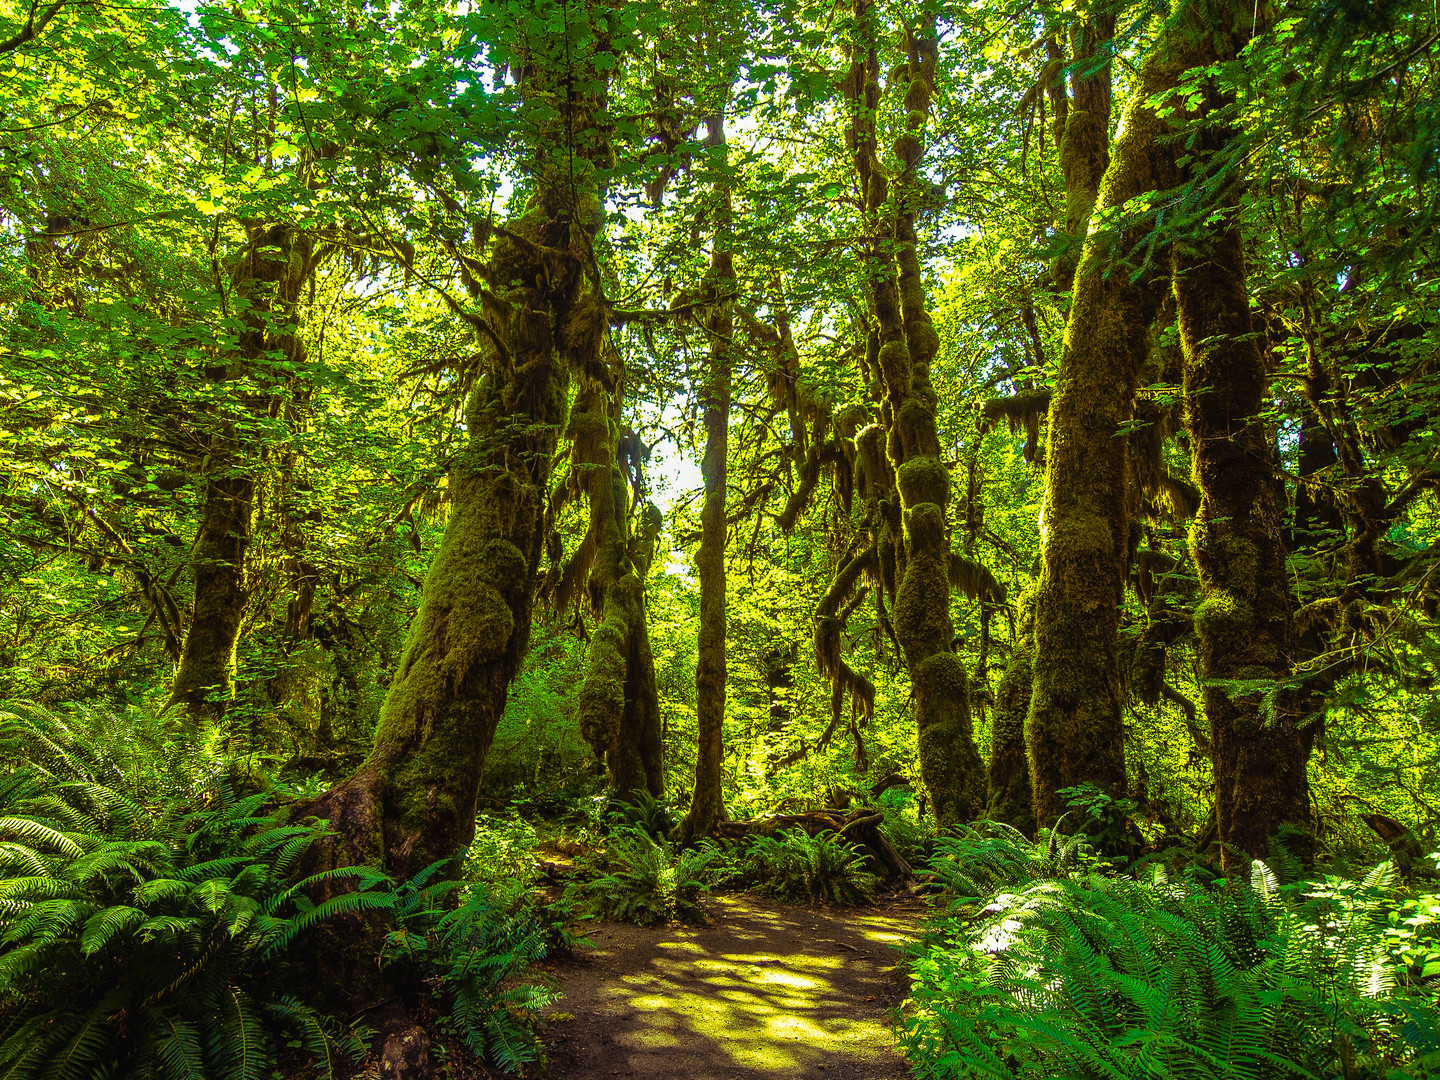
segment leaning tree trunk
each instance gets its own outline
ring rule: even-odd
[[[701,513],[701,537],[697,559],[700,599],[696,684],[697,742],[696,770],[690,809],[677,830],[677,837],[687,840],[711,834],[725,816],[721,780],[723,756],[723,726],[726,704],[726,570],[725,566],[728,435],[730,406],[735,277],[732,247],[732,218],[730,180],[725,173],[726,143],[723,108],[708,117],[706,146],[719,156],[710,160],[719,173],[712,185],[712,211],[715,223],[704,325],[710,344],[710,364],[700,390],[706,439],[702,461],[704,495]]]
[[[324,818],[334,825],[322,864],[374,866],[403,881],[432,863],[451,861],[473,837],[480,776],[510,685],[528,646],[552,460],[565,422],[571,371],[597,372],[608,321],[592,248],[604,215],[597,173],[611,162],[597,114],[605,105],[606,70],[584,66],[568,39],[548,43],[553,55],[531,55],[518,72],[522,94],[539,106],[533,193],[524,212],[501,229],[485,260],[486,229],[475,229],[477,252],[460,262],[480,315],[451,300],[456,311],[479,330],[483,366],[470,391],[465,413],[466,446],[453,458],[449,473],[450,515],[376,728],[373,751],[353,775],[317,800],[294,807],[294,815]],[[407,1010],[405,996],[377,966],[381,926],[338,925],[313,946],[316,978],[378,1030],[375,1047],[380,1073],[402,1079],[432,1075],[428,1038]]]
[[[1048,827],[1064,812],[1063,789],[1089,781],[1114,794],[1126,788],[1120,708],[1124,699],[1117,656],[1119,613],[1130,543],[1127,442],[1116,433],[1133,415],[1137,380],[1146,362],[1149,326],[1158,306],[1157,273],[1152,265],[1132,266],[1128,257],[1146,232],[1146,220],[1123,217],[1128,203],[1146,193],[1175,186],[1174,148],[1163,141],[1170,130],[1151,105],[1151,97],[1174,87],[1184,67],[1163,39],[1144,63],[1098,195],[1095,212],[1102,224],[1092,229],[1074,279],[1074,293],[1055,390],[1050,403],[1045,464],[1045,499],[1041,522],[1042,572],[1037,601],[1032,699],[1027,733],[1036,824]]]
[[[192,557],[194,585],[193,609],[167,707],[178,705],[195,718],[220,716],[231,693],[231,670],[248,596],[244,578],[244,563],[250,540],[257,452],[243,433],[246,417],[223,419],[208,441],[204,500]],[[287,225],[249,227],[246,247],[232,274],[231,293],[247,305],[236,314],[244,327],[230,361],[207,372],[218,383],[237,383],[244,378],[260,376],[263,363],[278,349],[290,363],[303,363],[305,348],[295,328],[297,301],[321,260],[310,234]],[[249,393],[239,393],[241,403],[257,413],[264,407]]]

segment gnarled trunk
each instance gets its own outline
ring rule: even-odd
[[[328,819],[335,827],[322,861],[333,866],[365,864],[403,880],[436,861],[452,860],[473,837],[477,794],[486,756],[530,635],[551,466],[566,418],[571,370],[593,373],[600,367],[607,317],[592,248],[604,216],[596,172],[610,161],[596,113],[604,108],[607,66],[582,72],[567,39],[552,56],[529,56],[519,76],[523,93],[540,106],[533,193],[524,212],[501,230],[484,263],[484,231],[477,229],[476,256],[464,261],[468,286],[482,313],[452,306],[479,331],[484,365],[469,394],[465,415],[467,443],[452,461],[449,475],[450,515],[378,723],[372,752],[355,774],[315,801],[293,808],[296,815]],[[405,1079],[432,1075],[428,1039],[406,1010],[404,998],[378,969],[379,928],[336,925],[315,948],[317,978],[379,1029],[376,1047],[381,1073]],[[483,267],[484,285],[468,274]]]

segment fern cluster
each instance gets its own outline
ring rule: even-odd
[[[538,1059],[533,1013],[555,999],[550,990],[516,984],[516,976],[563,936],[563,925],[521,895],[498,899],[482,886],[440,879],[441,862],[399,886],[379,873],[355,866],[302,878],[297,871],[324,825],[290,824],[265,812],[275,792],[237,793],[222,767],[171,769],[159,754],[117,762],[86,732],[48,714],[0,714],[0,932],[0,1077],[4,1080],[264,1080],[285,1055],[309,1055],[311,1075],[342,1076],[364,1053],[363,1035],[295,996],[304,981],[287,960],[293,944],[324,920],[360,912],[379,912],[391,925],[383,960],[430,976],[451,1005],[451,1021],[470,1050],[513,1072]],[[343,877],[346,885],[316,904],[314,886]]]
[[[1386,934],[1386,912],[1396,901],[1388,863],[1358,882],[1332,878],[1281,886],[1265,864],[1256,862],[1251,881],[1206,885],[1151,867],[1143,880],[1101,873],[1094,865],[1064,864],[1064,848],[1002,835],[971,834],[946,844],[933,865],[938,878],[960,885],[957,904],[935,920],[912,962],[912,989],[902,1025],[905,1048],[917,1075],[932,1078],[998,1078],[1283,1077],[1389,1078],[1440,1075],[1440,1017],[1429,989],[1410,982]]]
[[[437,878],[443,863],[436,863],[396,890],[395,929],[386,937],[385,963],[405,963],[437,979],[451,1001],[450,1017],[470,1052],[490,1059],[506,1072],[518,1072],[542,1057],[533,1026],[538,1012],[558,999],[559,994],[548,988],[514,981],[517,975],[548,954],[555,929],[543,908],[496,895],[487,887]],[[456,891],[463,893],[458,904],[449,902]]]
[[[588,861],[585,868],[599,873],[598,877],[574,887],[573,895],[585,911],[644,926],[676,920],[695,921],[703,918],[702,900],[713,884],[709,870],[717,855],[712,845],[693,849],[679,848],[663,838],[657,839],[640,826],[618,826],[610,836],[603,854]]]
[[[825,829],[813,836],[798,828],[769,836],[758,836],[751,841],[742,864],[745,876],[764,892],[791,900],[837,905],[866,903],[873,897],[877,882],[865,869],[865,859],[856,849],[842,838]]]
[[[200,805],[174,797],[148,803],[97,778],[114,765],[90,753],[65,725],[8,715],[0,719],[0,739],[10,761],[22,763],[0,778],[0,1074],[10,1080],[112,1076],[259,1080],[274,1065],[278,1043],[300,1041],[326,1076],[364,1051],[355,1033],[289,994],[285,953],[300,934],[327,917],[385,902],[366,886],[315,906],[307,892],[316,879],[292,881],[299,859],[318,833],[315,827],[284,825],[263,814],[264,794],[236,797],[222,780],[211,784]]]

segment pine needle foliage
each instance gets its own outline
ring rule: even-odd
[[[912,962],[912,989],[904,1011],[902,1038],[916,1075],[937,1080],[963,1078],[1276,1078],[1287,1077],[1392,1080],[1404,1076],[1440,1076],[1440,1018],[1431,989],[1410,983],[1386,935],[1386,911],[1398,903],[1390,863],[1380,865],[1359,882],[1333,877],[1282,885],[1266,865],[1256,861],[1249,880],[1202,884],[1148,866],[1144,880],[1102,873],[1094,864],[1065,871],[1036,859],[1035,844],[992,834],[950,842],[934,862],[939,879],[969,883],[970,897],[934,919]]]
[[[812,836],[800,829],[782,830],[771,836],[757,836],[751,842],[743,864],[746,875],[762,892],[792,900],[833,905],[863,904],[872,899],[876,888],[876,879],[864,869],[866,860],[852,845],[829,830],[823,830]]]

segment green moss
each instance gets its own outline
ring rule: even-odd
[[[944,540],[944,518],[940,507],[933,503],[921,503],[904,513],[909,551],[909,558],[895,598],[894,623],[896,633],[912,668],[924,658],[936,652],[948,649],[950,640],[948,558]]]
[[[937,821],[942,827],[976,818],[983,807],[984,792],[983,766],[974,744],[970,710],[968,681],[963,664],[952,652],[938,652],[915,665],[913,680],[921,777],[930,795]]]
[[[614,743],[625,702],[628,614],[620,597],[613,591],[607,598],[601,623],[592,633],[586,660],[586,673],[578,696],[577,709],[582,735],[597,754],[606,752]]]
[[[1029,643],[1022,641],[1016,645],[998,689],[992,724],[992,748],[988,774],[988,818],[1006,823],[1028,835],[1034,835],[1035,823],[1024,729],[1030,707],[1033,677],[1033,651]]]
[[[1229,593],[1214,592],[1197,605],[1194,612],[1194,624],[1205,648],[1223,650],[1226,654],[1241,653],[1248,649],[1256,627],[1254,614],[1250,606]]]
[[[893,394],[900,395],[908,392],[909,381],[910,354],[905,342],[893,340],[882,344],[879,349],[878,360],[887,389]]]
[[[873,211],[877,210],[885,203],[889,192],[888,179],[882,170],[878,166],[878,162],[874,162],[867,193],[867,209]]]
[[[893,460],[902,461],[915,456],[938,458],[940,450],[934,412],[921,401],[912,396],[905,401],[896,415],[893,426],[895,434],[899,437],[900,453],[891,450]]]
[[[907,113],[905,120],[905,126],[907,130],[914,131],[918,131],[924,127],[927,117],[925,112],[921,110],[914,110]]]
[[[897,484],[903,506],[908,509],[922,503],[933,503],[943,508],[948,504],[950,491],[950,474],[943,464],[933,457],[918,456],[911,458],[897,469]]]
[[[898,137],[892,144],[892,150],[897,158],[908,167],[914,166],[920,159],[923,153],[923,146],[917,134],[907,132]]]
[[[939,336],[929,318],[924,318],[907,327],[907,337],[913,362],[917,365],[929,363],[937,355],[939,348]]]
[[[931,86],[922,78],[916,78],[909,83],[904,98],[904,105],[907,112],[925,110],[929,107],[931,95]]]

